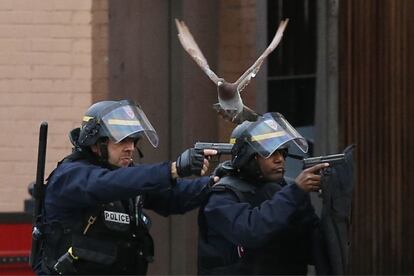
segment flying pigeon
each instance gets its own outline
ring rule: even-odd
[[[182,45],[185,50],[208,76],[217,86],[218,96],[218,103],[214,104],[213,106],[220,115],[234,123],[239,124],[245,120],[254,121],[257,119],[258,115],[256,112],[244,105],[240,96],[240,92],[249,84],[250,80],[256,76],[263,62],[266,58],[277,46],[281,40],[284,31],[288,23],[288,19],[282,20],[279,25],[278,29],[272,41],[269,45],[251,67],[247,69],[237,81],[232,83],[228,82],[222,78],[218,77],[210,68],[207,61],[194,39],[186,24],[182,21],[175,19],[175,21],[178,31],[178,37]]]

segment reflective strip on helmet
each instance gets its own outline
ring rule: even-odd
[[[280,137],[286,134],[286,132],[284,131],[279,131],[275,132],[267,133],[264,134],[252,136],[251,139],[252,143],[254,141],[259,141],[268,139],[273,138]]]
[[[236,138],[231,138],[229,142],[231,144],[235,144],[236,142]]]
[[[139,126],[142,124],[137,120],[131,120],[113,119],[109,119],[108,122],[109,125],[115,125],[132,126]]]
[[[84,122],[88,122],[91,118],[92,119],[94,118],[89,116],[84,116],[83,119]]]

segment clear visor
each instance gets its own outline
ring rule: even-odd
[[[127,137],[132,136],[143,132],[153,147],[157,147],[159,142],[158,136],[155,130],[147,118],[144,112],[137,106],[132,104],[128,100],[123,102],[125,103],[111,110],[106,114],[101,117],[102,121],[101,123],[107,133],[109,138],[118,143]]]
[[[270,157],[276,150],[282,146],[292,142],[305,154],[308,150],[308,145],[306,141],[290,124],[283,116],[278,113],[266,113],[260,119],[247,129],[247,142],[251,145],[254,150],[264,158]]]

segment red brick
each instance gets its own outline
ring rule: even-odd
[[[89,93],[83,93],[85,94],[80,94],[72,95],[72,102],[73,106],[77,106],[81,108],[83,107],[86,112],[87,106],[88,108],[92,101],[91,94]]]
[[[71,39],[63,38],[58,39],[58,38],[35,38],[31,40],[31,47],[32,51],[43,52],[67,52],[71,51],[72,47],[72,41]]]
[[[68,24],[70,23],[72,19],[73,13],[72,11],[57,11],[52,10],[48,11],[39,11],[34,13],[33,16],[33,22],[39,24]]]
[[[13,79],[22,78],[30,78],[31,73],[31,69],[29,65],[20,65],[6,66],[0,65],[0,79],[7,78],[15,78]]]
[[[15,32],[17,32],[18,37],[25,36],[40,38],[86,38],[91,37],[91,27],[87,25],[36,25],[32,26],[14,26],[8,27],[14,29]],[[0,25],[0,36],[2,32],[5,32],[9,37],[12,32],[7,29],[3,31]]]
[[[35,9],[36,3],[39,1],[27,0],[13,0],[12,10],[25,11],[32,11]]]
[[[1,40],[0,38],[1,51],[4,52],[14,52],[27,51],[31,50],[31,47],[29,42],[28,44],[28,40],[24,38],[23,39],[9,38],[2,38]]]
[[[31,11],[1,11],[0,9],[0,24],[31,24],[33,21],[33,12]]]
[[[69,66],[47,66],[35,65],[37,66],[33,66],[32,73],[32,77],[35,78],[56,79],[66,79],[71,77],[71,67]]]
[[[86,11],[77,11],[73,12],[72,21],[73,24],[82,24],[86,25],[91,23],[92,19],[92,15],[90,11],[88,10]]]
[[[92,75],[92,68],[88,67],[75,67],[77,68],[73,68],[73,71],[72,75],[75,80],[81,79],[83,80],[87,80],[91,79]]]
[[[54,10],[91,10],[92,6],[92,0],[69,0],[71,1],[65,0],[54,0],[53,2],[53,6]]]
[[[40,122],[45,119],[49,124],[49,141],[47,153],[46,176],[56,166],[56,162],[69,153],[72,148],[67,136],[71,129],[78,126],[82,115],[90,104],[92,97],[92,81],[100,87],[99,95],[107,95],[107,83],[106,62],[99,60],[93,65],[100,70],[99,81],[92,79],[92,44],[91,39],[96,39],[94,51],[99,52],[99,56],[107,56],[107,17],[103,10],[107,9],[106,0],[93,2],[94,8],[99,7],[100,12],[91,11],[92,0],[0,0],[0,6],[0,86],[0,127],[3,131],[0,135],[0,166],[7,161],[8,166],[0,169],[0,211],[14,211],[22,209],[23,198],[28,198],[27,184],[34,179],[37,153],[38,131]],[[92,37],[92,16],[95,12],[95,20],[93,28],[97,30],[97,36]],[[14,183],[12,187],[2,183]],[[7,201],[3,200],[6,195]]]
[[[67,79],[63,80],[57,80],[53,81],[53,86],[55,90],[63,92],[79,93],[90,92],[91,90],[91,81],[89,80],[82,80]]]
[[[78,39],[73,42],[73,53],[91,53],[92,47],[92,43],[91,39]]]
[[[89,54],[83,53],[76,53],[76,54],[71,56],[71,65],[74,66],[91,67],[92,65],[92,59],[90,53]]]
[[[0,92],[17,92],[26,91],[30,89],[30,80],[28,79],[2,79],[0,76]]]
[[[1,0],[0,3],[0,10],[12,10],[13,6],[13,4],[14,0]]]
[[[66,65],[67,66],[71,66],[73,54],[72,56],[70,53],[62,53],[44,52],[38,53],[40,52],[36,53],[33,53],[31,56],[32,62],[30,62],[34,65],[58,66],[62,66]]]

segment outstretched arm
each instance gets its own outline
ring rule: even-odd
[[[211,179],[208,177],[200,177],[192,180],[186,179],[177,179],[177,183],[172,187],[156,193],[147,193],[144,202],[144,208],[153,210],[154,211],[161,215],[166,216],[173,214],[183,214],[200,206],[207,198],[210,192]]]
[[[231,192],[214,193],[210,198],[208,203],[204,209],[204,213],[208,227],[213,232],[225,238],[234,244],[252,248],[258,247],[269,240],[274,234],[286,230],[289,224],[291,216],[300,208],[298,207],[308,203],[309,197],[307,193],[295,184],[291,184],[284,187],[269,200],[264,201],[259,207],[252,207],[249,203],[243,202],[239,202],[236,196]],[[308,209],[313,214],[313,208]]]
[[[130,198],[140,194],[161,191],[167,189],[174,184],[170,171],[171,163],[169,162],[147,165],[140,165],[135,167],[121,168],[115,170],[111,170],[92,165],[86,162],[73,162],[60,165],[50,178],[46,189],[45,202],[45,208],[49,219],[58,219],[63,217],[67,214],[100,204]]]

